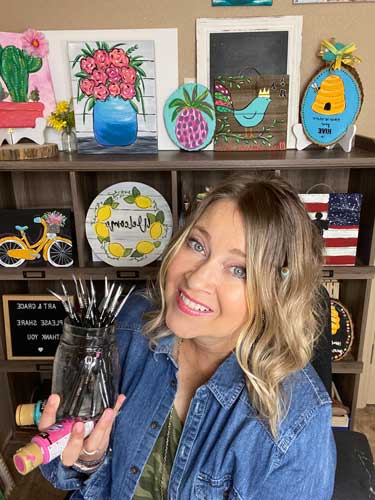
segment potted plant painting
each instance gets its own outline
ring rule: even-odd
[[[128,146],[136,141],[138,130],[138,124],[137,117],[139,110],[137,103],[141,106],[141,113],[145,114],[143,97],[145,72],[141,67],[144,61],[143,56],[133,54],[138,47],[134,45],[125,50],[120,43],[111,46],[106,42],[96,42],[96,47],[91,47],[87,42],[71,64],[73,68],[79,64],[81,70],[75,74],[78,80],[77,103],[84,100],[83,117],[84,121],[87,112],[93,109],[93,130],[96,141],[103,146]]]
[[[36,73],[42,68],[43,62],[43,58],[47,56],[48,52],[48,44],[43,33],[30,29],[21,35],[22,49],[12,45],[0,46],[0,128],[4,128],[35,127],[35,119],[43,116],[44,104],[40,102],[39,92],[37,88],[29,90],[29,77],[31,73]],[[12,101],[5,101],[9,96]]]

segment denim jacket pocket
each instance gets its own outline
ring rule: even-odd
[[[233,487],[232,476],[228,474],[218,477],[212,477],[205,473],[201,472],[197,476],[194,482],[194,498],[201,500],[240,500],[240,498]]]

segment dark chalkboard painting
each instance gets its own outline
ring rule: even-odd
[[[41,295],[37,296],[29,295],[3,295],[3,302],[7,355],[7,359],[30,360],[52,360],[58,345],[60,336],[62,334],[63,324],[66,314],[60,301],[54,297],[47,295]]]
[[[257,74],[270,75],[282,75],[287,74],[288,52],[288,31],[254,31],[252,32],[232,32],[210,33],[210,88],[212,91],[214,79],[220,76],[240,75],[253,76]]]

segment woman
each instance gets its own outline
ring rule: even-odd
[[[138,293],[129,301],[118,323],[118,342],[122,367],[121,394],[114,409],[107,409],[89,437],[83,439],[82,424],[77,423],[61,458],[41,468],[43,473],[57,488],[76,490],[71,498],[100,499],[199,499],[288,500],[331,499],[335,470],[335,447],[332,435],[330,398],[309,362],[320,329],[318,308],[321,258],[321,239],[293,188],[280,178],[264,179],[240,176],[228,180],[209,193],[171,244],[161,264],[157,285],[148,299]],[[40,423],[41,430],[54,423],[59,396],[52,395]],[[111,439],[111,427],[117,414]]]

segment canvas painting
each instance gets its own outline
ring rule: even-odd
[[[156,153],[158,148],[157,135],[154,42],[149,40],[143,41],[128,41],[108,42],[104,41],[86,42],[69,42],[69,60],[71,69],[72,87],[78,147],[80,153],[91,154]]]
[[[243,6],[268,6],[272,5],[272,0],[212,0],[212,6],[217,7]]]
[[[35,127],[35,120],[40,117],[47,118],[55,107],[55,99],[48,61],[48,43],[43,33],[30,29],[23,33],[0,32],[0,128],[22,128]]]
[[[71,213],[69,209],[59,209],[37,208],[33,209],[0,209],[0,267],[13,268],[21,266],[32,267],[36,266],[71,267],[74,263],[72,235]]]

